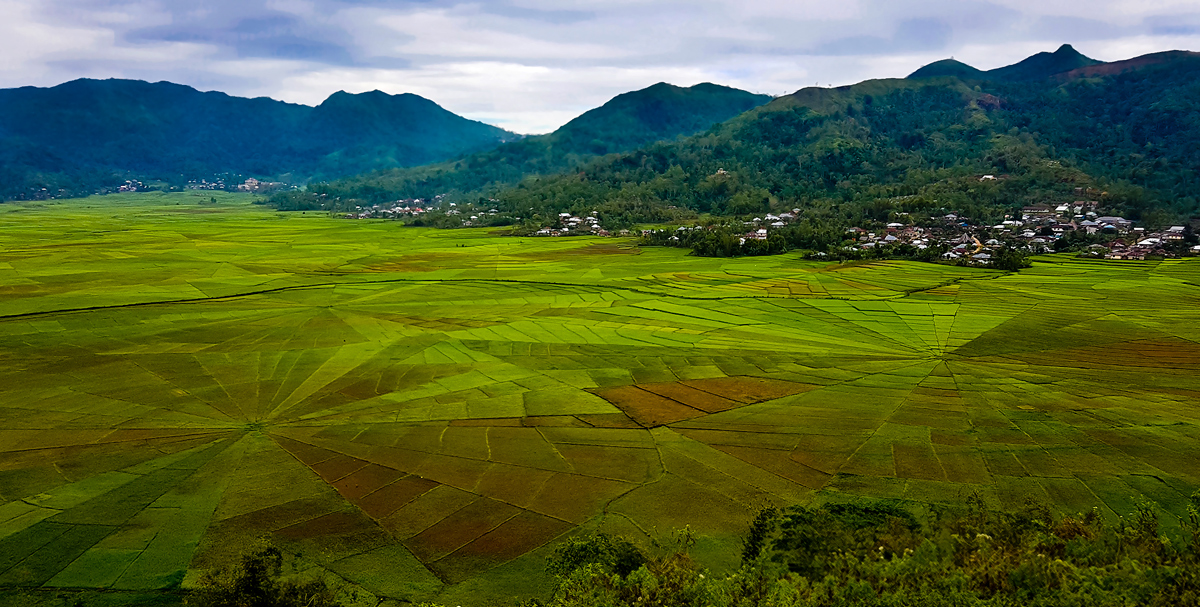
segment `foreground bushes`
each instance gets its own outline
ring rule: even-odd
[[[547,562],[547,572],[558,581],[550,599],[526,601],[521,607],[1183,607],[1200,605],[1200,494],[1193,494],[1181,528],[1169,538],[1160,530],[1158,517],[1152,505],[1142,505],[1127,518],[1107,522],[1095,511],[1072,517],[1056,517],[1048,508],[1032,503],[1014,512],[990,511],[977,495],[969,499],[966,509],[931,508],[919,516],[894,502],[867,502],[761,509],[742,541],[740,568],[732,574],[715,576],[697,566],[688,555],[695,541],[688,528],[644,550],[625,539],[600,534],[573,538],[560,544]],[[187,604],[208,607],[336,607],[334,593],[321,581],[301,583],[279,581],[282,558],[279,550],[267,547],[248,554],[235,568],[207,576]]]
[[[281,550],[272,546],[261,546],[242,556],[241,561],[235,566],[206,574],[200,579],[199,587],[185,602],[190,607],[337,607],[341,604],[336,600],[334,591],[322,580],[315,580],[299,582],[280,579],[284,561]]]
[[[1018,606],[1050,607],[1165,606],[1200,605],[1200,491],[1192,499],[1182,536],[1173,540],[1160,533],[1158,518],[1150,505],[1142,506],[1131,517],[1107,524],[1096,511],[1073,517],[1055,517],[1048,509],[1032,504],[1012,514],[989,511],[977,497],[964,512],[930,511],[923,522],[908,511],[889,503],[841,504],[761,510],[744,540],[741,569],[728,576],[708,576],[687,557],[692,538],[685,531],[668,551],[657,545],[651,554],[612,549],[629,543],[602,536],[579,539],[559,549],[548,565],[559,581],[552,599],[528,604],[558,607],[627,606],[799,607]]]

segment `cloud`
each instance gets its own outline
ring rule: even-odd
[[[172,81],[236,94],[315,104],[337,90],[411,92],[425,96],[458,113],[522,132],[546,132],[619,93],[664,81],[685,85],[709,81],[780,95],[812,84],[839,85],[877,77],[900,77],[933,60],[951,56],[988,70],[1068,42],[1097,59],[1114,60],[1168,48],[1200,48],[1200,21],[1193,0],[665,0],[133,0],[0,0],[0,86],[51,85],[79,77],[121,77]]]

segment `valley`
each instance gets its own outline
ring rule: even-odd
[[[1066,255],[1037,256],[1020,273],[885,259],[837,263],[806,260],[797,252],[765,257],[713,258],[618,237],[522,238],[483,228],[442,230],[374,220],[331,220],[325,213],[281,212],[253,203],[253,195],[207,192],[133,194],[0,205],[0,588],[152,593],[193,586],[204,572],[228,563],[264,536],[296,558],[301,575],[324,575],[355,592],[355,604],[492,604],[546,594],[553,582],[543,568],[556,543],[597,530],[645,543],[688,525],[695,534],[694,560],[715,572],[736,570],[740,541],[761,506],[848,504],[864,499],[956,506],[974,494],[996,509],[1016,509],[1032,499],[1063,515],[1095,510],[1105,521],[1127,516],[1143,501],[1155,502],[1165,535],[1178,535],[1190,495],[1200,487],[1196,373],[1200,371],[1200,266],[1192,259],[1149,261],[1088,260]]]

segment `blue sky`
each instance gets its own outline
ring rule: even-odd
[[[1200,50],[1200,0],[794,0],[789,2],[766,0],[506,0],[500,1],[408,0],[0,0],[0,87],[49,86],[80,77],[167,80],[243,96],[265,96],[312,105],[338,90],[408,92],[428,97],[452,111],[523,133],[547,132],[617,94],[665,81],[684,86],[709,81],[765,93],[785,94],[806,86],[848,84],[870,78],[902,77],[925,63],[952,56],[986,70],[1068,42],[1094,59],[1115,60],[1168,49]]]

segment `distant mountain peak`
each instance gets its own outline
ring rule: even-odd
[[[922,67],[907,77],[911,79],[953,76],[965,79],[974,79],[983,78],[984,72],[965,63],[951,58],[938,61]]]
[[[910,79],[954,76],[963,79],[1011,81],[1030,81],[1046,79],[1067,72],[1090,66],[1099,65],[1103,62],[1089,58],[1081,53],[1070,44],[1063,44],[1054,52],[1040,52],[1015,64],[987,71],[982,71],[966,64],[952,59],[941,60],[922,67],[910,75]]]

